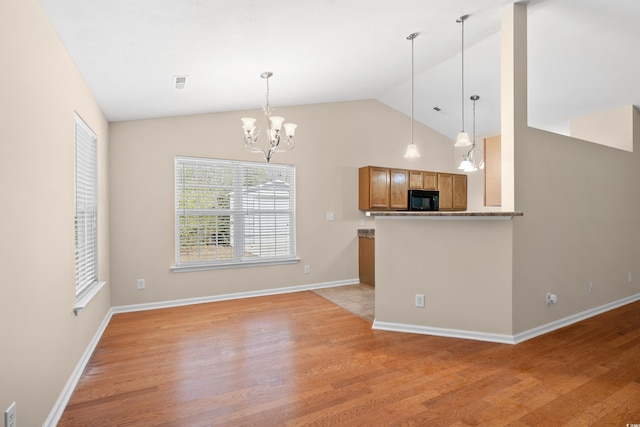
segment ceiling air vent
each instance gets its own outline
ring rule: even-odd
[[[186,84],[187,78],[189,76],[183,75],[174,75],[173,78],[173,88],[179,90],[184,89]]]

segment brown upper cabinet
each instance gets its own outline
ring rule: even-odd
[[[453,174],[453,186],[452,190],[453,194],[453,210],[458,211],[467,209],[467,175],[459,174]]]
[[[359,210],[408,210],[408,189],[440,190],[440,210],[467,210],[467,176],[456,174],[386,168],[382,167],[367,166],[359,169]]]
[[[395,169],[390,169],[391,182],[390,187],[390,201],[389,208],[393,210],[404,210],[408,209],[408,171]]]
[[[372,167],[364,167],[359,169],[359,210],[378,209],[389,209],[390,191],[390,171],[388,168]]]
[[[438,173],[437,177],[439,196],[439,209],[445,211],[458,211],[467,209],[467,176],[462,174]]]
[[[408,192],[408,171],[404,170],[367,166],[359,169],[359,210],[379,209],[406,210],[408,207],[407,190]]]
[[[453,174],[447,173],[438,173],[437,182],[438,182],[439,200],[439,210],[453,210]]]
[[[409,173],[409,188],[412,189],[437,190],[437,172],[422,171],[418,171],[410,170]]]

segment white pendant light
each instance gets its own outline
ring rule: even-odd
[[[414,40],[418,35],[420,33],[412,33],[406,38],[411,41],[411,103],[411,141],[406,150],[404,157],[407,158],[416,158],[420,157],[417,147],[414,143],[413,138],[414,109]]]
[[[470,146],[471,142],[468,135],[464,129],[464,22],[468,17],[470,15],[464,15],[459,18],[456,22],[461,24],[462,29],[462,33],[461,66],[462,73],[461,78],[461,94],[462,118],[462,122],[461,131],[458,135],[456,140],[455,147],[461,147]]]
[[[482,152],[477,149],[475,136],[476,136],[475,126],[476,122],[476,103],[480,98],[477,94],[469,97],[473,104],[473,140],[471,145],[471,149],[464,155],[461,163],[458,168],[466,172],[473,172],[479,169],[484,169],[484,161],[481,157],[480,163],[476,163],[476,153],[483,157]]]

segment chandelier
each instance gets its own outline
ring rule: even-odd
[[[458,168],[466,172],[473,172],[479,169],[484,169],[484,161],[482,153],[476,146],[475,130],[476,114],[475,115],[476,107],[476,101],[480,98],[478,95],[474,95],[469,98],[473,103],[473,129],[471,147],[469,151],[463,156],[463,160]]]
[[[274,153],[279,152],[288,151],[294,148],[294,142],[293,138],[297,125],[293,123],[284,123],[285,118],[278,116],[271,116],[273,110],[269,103],[269,78],[274,74],[271,72],[264,72],[259,76],[266,79],[266,104],[263,108],[263,112],[266,118],[267,131],[266,132],[266,138],[268,142],[265,148],[261,148],[257,145],[260,134],[255,125],[256,119],[247,117],[241,119],[243,123],[244,137],[245,148],[252,152],[262,153],[267,163],[269,163]],[[284,135],[282,130],[284,127]]]

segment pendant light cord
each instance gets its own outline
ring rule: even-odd
[[[414,40],[416,35],[411,38],[411,144],[413,144],[414,139],[413,135],[414,119]]]
[[[462,132],[464,132],[465,122],[464,117],[465,119],[464,98],[464,22],[468,15],[466,15],[461,17],[457,22],[460,22],[462,27],[461,48],[461,98],[462,116],[461,114],[462,120]]]
[[[411,137],[411,144],[413,144],[413,138],[414,106],[414,40],[420,33],[412,33],[406,37],[407,40],[411,40],[411,121],[410,125]]]

